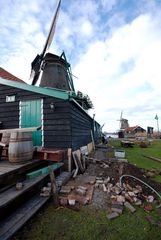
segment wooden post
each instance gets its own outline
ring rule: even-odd
[[[124,166],[124,164],[120,163],[122,164],[119,164],[118,168],[119,176],[120,178],[123,174]]]
[[[68,153],[67,151],[68,159],[68,171],[71,172],[72,170],[72,149],[70,148],[68,148]]]
[[[3,147],[1,145],[0,147],[0,161],[1,159],[2,151]]]
[[[57,192],[56,183],[54,171],[53,172],[52,166],[48,166],[50,178],[51,184],[51,194],[53,198],[54,204],[56,206],[60,205],[59,204],[58,193]]]
[[[155,119],[157,120],[157,124],[158,134],[158,139],[159,137],[159,124],[158,119],[159,119],[157,114],[156,113]]]
[[[92,130],[91,131],[91,137],[93,145],[93,149],[95,150],[95,145],[94,138]]]
[[[159,126],[158,117],[157,119],[157,124],[158,134],[158,139],[160,134],[159,133]]]

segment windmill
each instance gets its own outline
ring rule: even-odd
[[[120,122],[119,127],[120,130],[124,130],[124,129],[129,127],[128,120],[123,118],[122,115],[123,117],[123,111],[121,111],[120,118],[119,120],[116,120]]]
[[[36,84],[42,72],[41,82],[40,80],[40,86],[45,87],[51,87],[61,89],[74,91],[74,87],[73,82],[71,75],[71,72],[69,63],[67,63],[66,57],[64,52],[59,56],[52,54],[47,52],[49,49],[53,39],[56,27],[56,24],[60,8],[61,2],[61,0],[59,0],[50,28],[44,47],[41,54],[36,56],[32,63],[31,64],[31,71],[30,80],[32,81],[32,85]],[[61,76],[61,80],[59,76],[60,74]],[[53,79],[54,75],[56,77]],[[58,73],[62,72],[59,74]]]
[[[64,51],[60,56],[47,52],[48,51],[55,33],[56,26],[56,22],[58,17],[59,12],[61,3],[61,0],[59,0],[50,28],[44,47],[40,55],[37,55],[31,64],[31,71],[30,80],[32,81],[32,85],[36,85],[36,84],[40,77],[40,87],[51,88],[68,91],[74,99],[86,110],[87,110],[94,107],[88,95],[84,95],[82,92],[78,91],[77,93],[75,92],[71,69],[69,62],[68,64]]]

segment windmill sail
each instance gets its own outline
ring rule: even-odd
[[[45,54],[49,48],[51,44],[55,31],[56,27],[56,23],[58,16],[59,11],[61,3],[61,0],[59,0],[59,2],[54,16],[52,21],[49,33],[45,44],[43,50],[41,54],[36,56],[36,57],[31,64],[31,73],[30,78],[32,81],[32,85],[35,85],[39,77],[41,70],[41,68],[43,60]]]
[[[55,31],[56,27],[56,23],[58,16],[59,11],[61,3],[61,0],[59,0],[59,2],[54,16],[53,20],[51,24],[50,30],[48,36],[43,50],[42,55],[45,55],[46,52],[49,48],[51,44]]]

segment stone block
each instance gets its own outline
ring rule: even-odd
[[[113,212],[109,214],[108,213],[107,218],[110,220],[114,219],[119,216],[120,215],[116,212]]]
[[[61,194],[69,194],[71,192],[71,188],[67,187],[68,186],[63,186],[60,191]]]
[[[126,201],[124,204],[124,206],[130,210],[130,212],[134,213],[136,210],[130,203]]]
[[[68,199],[66,198],[61,198],[63,197],[59,198],[60,205],[64,206],[68,205]]]
[[[68,199],[68,202],[70,206],[74,206],[76,202],[76,200],[74,199]]]
[[[118,195],[117,198],[117,202],[123,203],[124,201],[125,203],[125,197],[121,195]]]
[[[77,200],[81,206],[82,204],[83,206],[88,204],[89,203],[89,199],[87,197],[79,196],[79,198],[77,198]]]
[[[75,191],[76,193],[82,196],[85,196],[86,194],[86,190],[80,189],[82,188],[77,188]]]
[[[120,214],[122,214],[123,210],[123,205],[122,205],[115,203],[116,204],[112,204],[111,210],[113,211],[111,212],[116,212]]]
[[[123,202],[116,201],[112,201],[111,204],[114,205],[115,204],[123,206]]]

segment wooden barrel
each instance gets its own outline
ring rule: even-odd
[[[1,142],[4,144],[8,145],[10,140],[10,133],[8,133],[6,132],[5,134],[5,131],[2,135]]]
[[[18,163],[26,161],[31,160],[33,156],[33,148],[32,133],[30,132],[12,132],[11,135],[9,145],[8,155],[9,161],[14,163]]]

